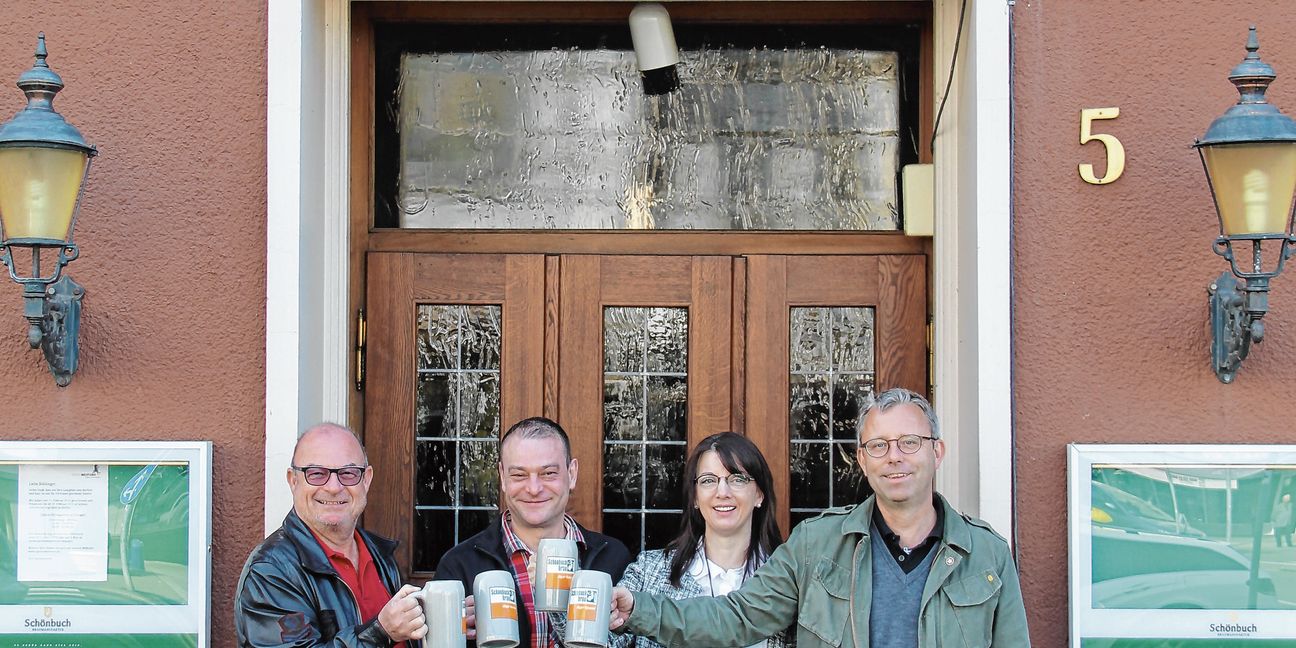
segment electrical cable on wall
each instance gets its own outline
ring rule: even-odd
[[[934,121],[932,137],[930,143],[931,152],[934,156],[936,136],[939,129],[939,125],[952,83],[959,50],[968,0],[963,0],[960,10],[955,42],[945,89]]]

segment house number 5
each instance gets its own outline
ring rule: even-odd
[[[1089,184],[1100,185],[1112,183],[1122,175],[1125,164],[1125,153],[1123,145],[1115,136],[1103,133],[1091,133],[1094,120],[1114,119],[1119,116],[1119,107],[1109,108],[1093,108],[1081,110],[1080,130],[1079,141],[1082,145],[1095,140],[1103,144],[1106,151],[1107,162],[1105,175],[1100,178],[1095,176],[1093,164],[1086,163],[1079,164],[1078,169],[1081,178]]]

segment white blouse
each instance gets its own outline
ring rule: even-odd
[[[688,574],[712,596],[723,596],[740,588],[743,584],[746,568],[745,564],[732,569],[725,569],[705,557],[705,552],[699,548],[687,570]],[[765,648],[767,641],[761,641],[746,648]]]

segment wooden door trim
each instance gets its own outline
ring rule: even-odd
[[[747,435],[762,451],[775,479],[774,488],[777,505],[777,521],[785,533],[790,532],[790,447],[788,441],[788,404],[789,380],[786,365],[789,354],[789,323],[785,313],[788,294],[786,276],[787,256],[755,256],[747,258],[747,345],[758,352],[747,352],[746,377],[761,376],[759,383],[749,380],[745,385],[747,409],[745,430]]]
[[[568,511],[589,529],[601,530],[603,456],[602,369],[602,305],[599,296],[602,280],[601,257],[585,256],[559,259],[560,304],[559,357],[558,421],[567,431],[572,441],[572,453],[578,464],[577,488],[570,495]]]
[[[368,297],[370,332],[385,342],[370,345],[366,364],[368,372],[366,446],[370,464],[375,467],[370,493],[377,506],[368,506],[365,515],[365,527],[385,536],[406,539],[413,538],[414,490],[413,444],[416,389],[414,336],[416,317],[409,298],[414,286],[414,257],[409,254],[369,254],[368,263],[373,277],[382,277],[382,284],[370,284]],[[397,548],[396,558],[404,573],[408,573],[412,560],[412,542],[405,541]],[[389,335],[404,330],[407,335]]]
[[[822,24],[830,22],[872,24],[906,24],[931,20],[931,7],[929,2],[848,2],[814,1],[783,3],[740,1],[714,2],[672,2],[669,7],[672,19],[680,22],[730,24]],[[375,22],[505,23],[558,22],[568,24],[625,23],[630,7],[624,2],[383,2],[357,4],[366,8],[367,17]]]
[[[500,254],[528,253],[562,255],[572,254],[687,256],[699,255],[738,256],[761,254],[806,255],[839,255],[922,254],[926,252],[928,238],[907,236],[898,232],[809,232],[588,231],[556,230],[530,231],[502,230],[453,230],[377,229],[368,234],[369,250],[387,252]]]
[[[729,408],[732,402],[732,342],[733,260],[729,257],[692,257],[691,304],[688,328],[688,374],[687,448],[691,449],[711,434],[732,430]]]

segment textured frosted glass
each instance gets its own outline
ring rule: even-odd
[[[646,324],[647,342],[646,369],[651,372],[670,372],[683,373],[687,371],[687,310],[682,308],[653,308],[649,310]]]
[[[790,428],[792,439],[828,439],[830,421],[830,404],[828,380],[826,376],[791,375],[790,380]]]
[[[871,492],[854,458],[857,424],[860,411],[874,389],[875,333],[875,310],[870,307],[799,307],[791,309],[789,324],[789,420],[791,436],[792,520],[804,519],[827,506],[840,506],[860,502]]]
[[[419,474],[437,475],[454,474],[454,443],[443,441],[418,441],[416,445],[416,469]],[[416,481],[416,504],[426,506],[453,506],[452,479],[426,479]]]
[[[643,372],[645,360],[644,356],[646,340],[644,332],[648,309],[638,308],[619,307],[604,309],[604,369],[610,372]]]
[[[835,440],[855,441],[857,436],[855,430],[859,413],[874,388],[872,374],[837,374],[832,377],[832,433]]]
[[[420,374],[416,402],[416,422],[415,435],[421,437],[454,437],[455,421],[455,407],[456,395],[453,391],[451,374]]]
[[[830,316],[827,308],[798,308],[793,310],[790,326],[790,366],[792,371],[797,372],[827,371],[829,367],[829,340]]]
[[[686,458],[685,454],[686,446],[682,445],[651,445],[646,448],[645,474],[646,496],[645,508],[662,509],[682,509],[683,468]]]
[[[496,513],[498,502],[498,437],[500,433],[500,401],[501,307],[494,305],[441,305],[419,305],[416,315],[416,347],[417,387],[415,407],[415,452],[414,571],[434,571],[444,550],[484,528]]]
[[[899,167],[899,62],[897,53],[831,49],[781,50],[720,49],[682,52],[680,90],[657,97],[644,97],[632,52],[616,50],[497,51],[468,53],[411,53],[403,55],[395,107],[399,144],[397,203],[401,226],[438,228],[721,229],[895,230],[898,226],[896,181]]]
[[[640,509],[642,504],[643,465],[642,446],[634,444],[605,445],[603,482],[604,494],[604,507],[611,509]]]
[[[462,325],[460,329],[460,345],[461,367],[467,369],[491,369],[498,370],[500,366],[500,349],[501,309],[496,306],[466,306],[463,311]]]
[[[790,489],[792,509],[803,508],[820,509],[829,505],[828,474],[824,468],[831,463],[828,444],[804,444],[796,443],[791,446],[790,461],[791,487]]]
[[[644,549],[661,547],[647,543],[674,536],[682,506],[681,490],[686,448],[688,396],[687,377],[688,313],[686,308],[605,307],[604,311],[603,342],[604,355],[603,398],[603,519],[604,531],[614,530],[635,554]]]
[[[498,442],[494,439],[487,441],[468,441],[460,443],[460,505],[467,506],[496,507],[498,500],[499,487],[497,466],[499,462],[498,449]]]
[[[874,310],[870,308],[833,308],[832,329],[833,340],[832,359],[833,369],[837,371],[860,371],[871,372],[874,368]]]
[[[678,376],[650,376],[647,380],[647,409],[646,436],[647,440],[682,441],[686,440],[687,382],[685,378]]]
[[[417,325],[416,338],[419,369],[455,369],[458,365],[458,334],[461,307],[449,305],[420,306],[417,313]]]
[[[608,376],[604,382],[604,434],[606,439],[625,440],[636,440],[644,438],[644,396],[642,376]]]
[[[459,435],[465,437],[498,438],[501,429],[499,417],[500,399],[499,373],[472,373],[458,375],[460,396],[457,421]]]

